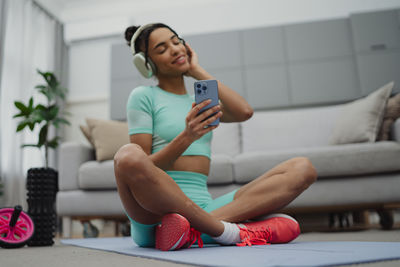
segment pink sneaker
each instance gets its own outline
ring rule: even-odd
[[[266,244],[287,243],[293,240],[299,236],[300,232],[300,228],[298,222],[293,218],[287,215],[283,214],[272,214],[259,221],[241,224],[238,224],[240,231],[240,237],[243,243],[238,243],[237,246],[266,245]]]
[[[190,228],[190,224],[186,218],[176,213],[172,213],[163,216],[161,224],[157,226],[156,231],[156,248],[163,251],[177,250],[181,248],[190,248],[197,240],[199,247],[203,247],[203,242],[200,236],[202,234],[193,228]]]

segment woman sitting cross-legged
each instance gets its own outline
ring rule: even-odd
[[[196,105],[192,96],[187,93],[184,83],[184,76],[190,76],[197,80],[216,80],[199,63],[197,53],[166,24],[156,23],[137,27],[133,26],[126,29],[125,36],[133,52],[135,65],[146,78],[154,76],[158,79],[158,86],[139,86],[132,91],[127,102],[127,113],[130,139],[131,143],[121,147],[114,157],[114,167],[118,191],[125,210],[131,222],[131,234],[135,242],[140,246],[155,247],[161,250],[173,250],[188,247],[197,241],[200,247],[205,243],[217,243],[227,245],[247,245],[290,242],[300,234],[299,225],[295,219],[287,215],[271,213],[286,206],[313,183],[318,176],[309,159],[303,157],[293,158],[278,165],[244,186],[216,199],[212,199],[207,189],[207,178],[210,168],[210,148],[212,132],[217,126],[207,126],[218,118],[222,123],[246,121],[252,117],[253,111],[245,99],[218,80],[220,104],[200,114],[199,110],[209,104],[209,99]],[[251,220],[264,215],[263,219]]]

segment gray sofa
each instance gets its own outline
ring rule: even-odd
[[[330,145],[329,142],[336,120],[344,106],[342,105],[270,111],[257,111],[249,121],[242,123],[222,124],[214,132],[212,147],[212,163],[208,182],[210,193],[215,197],[245,184],[281,162],[293,157],[304,156],[311,160],[318,172],[318,181],[286,207],[284,211],[291,214],[312,212],[343,211],[350,211],[366,209],[381,209],[397,207],[400,202],[400,118],[396,121],[391,130],[391,141],[369,142],[340,145]],[[59,189],[56,202],[58,215],[63,218],[63,236],[68,237],[71,233],[71,220],[82,218],[124,218],[124,212],[116,188],[112,160],[99,162],[95,160],[94,148],[88,146],[71,142],[61,144],[59,159]]]

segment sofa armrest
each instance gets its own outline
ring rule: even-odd
[[[74,142],[67,142],[60,145],[59,160],[58,164],[59,168],[59,190],[61,191],[79,189],[78,174],[81,164],[88,161],[95,160],[95,156],[94,149],[88,146]]]
[[[394,123],[392,126],[391,132],[391,136],[394,141],[400,142],[400,118],[398,118]]]

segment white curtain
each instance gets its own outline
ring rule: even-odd
[[[4,205],[9,206],[19,204],[26,208],[26,198],[25,183],[27,170],[31,167],[44,167],[44,162],[42,152],[35,148],[20,148],[21,144],[30,143],[36,143],[39,129],[35,129],[35,133],[25,130],[16,134],[17,119],[11,118],[18,112],[13,103],[17,100],[26,103],[32,95],[36,103],[45,100],[36,93],[35,85],[45,83],[37,73],[36,68],[45,71],[53,71],[55,67],[56,40],[59,36],[56,31],[60,28],[56,21],[51,18],[30,0],[5,0],[5,31],[3,40],[4,44],[3,51],[0,96],[0,123],[1,175],[4,185]]]

